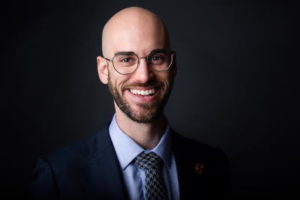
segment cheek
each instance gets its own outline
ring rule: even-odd
[[[165,89],[164,87],[165,91],[165,92],[170,93],[173,87],[174,79],[174,74],[172,73],[168,73],[168,75],[164,76],[162,80],[163,80],[162,82],[164,83]]]
[[[122,93],[122,89],[123,90],[127,80],[126,77],[119,74],[117,74],[114,72],[110,72],[109,74],[109,78],[111,86],[115,89],[120,93]]]
[[[159,74],[157,74],[157,79],[162,82],[166,84],[166,85],[170,85],[173,81],[173,73],[169,72],[162,72]]]

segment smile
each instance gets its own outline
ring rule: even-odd
[[[145,90],[131,89],[129,90],[132,94],[144,96],[146,96],[150,95],[150,96],[154,94],[155,94],[156,90],[154,88],[152,89]]]

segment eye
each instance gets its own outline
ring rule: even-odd
[[[159,55],[154,55],[153,57],[152,55],[152,60],[155,61],[159,60],[163,60],[163,56]]]
[[[130,56],[132,55],[128,56],[125,56],[124,55],[116,57],[117,62],[120,63],[126,64],[131,63],[135,63],[137,59],[135,56]]]
[[[130,57],[127,57],[120,59],[120,62],[129,63],[127,62],[132,62],[132,58]]]
[[[152,55],[150,58],[150,62],[152,62],[154,64],[161,64],[165,62],[165,57],[167,57],[163,54],[154,54],[156,55]]]

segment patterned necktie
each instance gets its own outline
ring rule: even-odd
[[[149,200],[166,200],[167,198],[166,188],[165,187],[162,175],[162,172],[163,162],[159,156],[152,152],[148,153],[149,154],[143,153],[139,154],[135,159],[134,162],[137,166],[145,170],[145,174],[146,178],[145,180],[146,184],[145,186],[146,192],[146,199]]]

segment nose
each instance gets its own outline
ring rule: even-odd
[[[137,81],[141,83],[146,83],[152,79],[154,75],[152,70],[151,70],[150,66],[147,61],[146,58],[140,58],[140,62],[138,67],[134,73],[134,76],[136,80]]]

